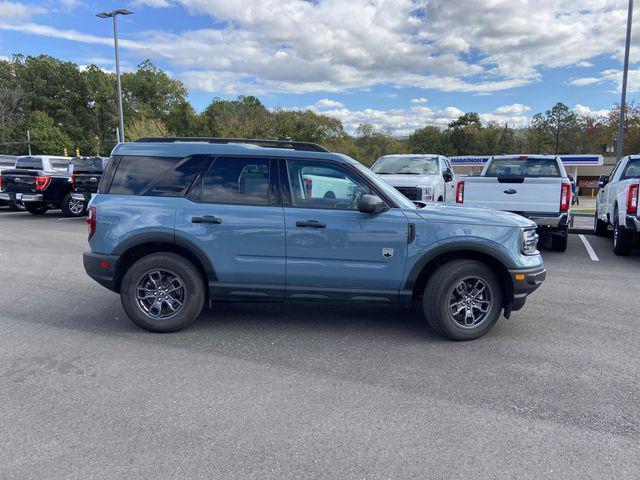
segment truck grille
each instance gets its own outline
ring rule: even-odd
[[[411,200],[422,200],[422,191],[420,188],[414,187],[395,187],[396,189],[406,197]]]

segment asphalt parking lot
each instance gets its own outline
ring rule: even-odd
[[[83,272],[81,253],[87,245],[84,219],[66,219],[54,211],[42,217],[0,211],[0,478],[332,478],[366,479],[443,478],[640,478],[640,252],[629,258],[614,257],[610,239],[571,235],[567,253],[544,252],[549,278],[521,311],[500,322],[485,338],[458,344],[439,338],[425,326],[419,314],[398,308],[289,305],[222,304],[204,313],[194,326],[177,334],[157,335],[138,330],[125,316],[118,297],[93,282]]]

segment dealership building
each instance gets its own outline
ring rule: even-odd
[[[593,196],[597,193],[598,179],[601,175],[608,175],[612,170],[616,162],[616,157],[604,157],[601,155],[559,155],[562,161],[568,174],[572,174],[580,189],[580,195]],[[478,175],[481,171],[484,165],[491,156],[453,156],[449,158],[454,168],[455,172],[461,175]]]

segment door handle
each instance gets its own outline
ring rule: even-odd
[[[326,228],[326,224],[315,220],[309,220],[307,221],[297,221],[296,223],[296,227],[302,227],[321,228]]]
[[[214,216],[206,215],[204,216],[196,217],[192,217],[191,222],[192,220],[192,223],[200,224],[204,223],[211,224],[221,224],[223,220],[219,218]]]

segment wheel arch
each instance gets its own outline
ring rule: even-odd
[[[479,261],[489,266],[498,277],[504,296],[504,308],[508,309],[513,297],[514,288],[508,268],[516,268],[512,261],[502,253],[489,248],[478,248],[478,246],[464,246],[460,245],[443,249],[433,254],[425,255],[413,268],[405,285],[406,289],[411,291],[411,297],[413,301],[417,300],[423,293],[428,281],[436,270],[452,260],[465,259]]]
[[[160,234],[153,236],[143,235],[139,238],[131,239],[114,251],[114,254],[119,255],[118,265],[114,277],[114,283],[115,291],[119,292],[122,280],[129,267],[142,257],[155,253],[164,252],[174,253],[183,257],[191,262],[197,269],[203,281],[205,288],[205,292],[209,292],[209,282],[216,279],[215,271],[206,254],[191,242],[187,240],[179,238],[173,238],[173,235],[167,234]]]

